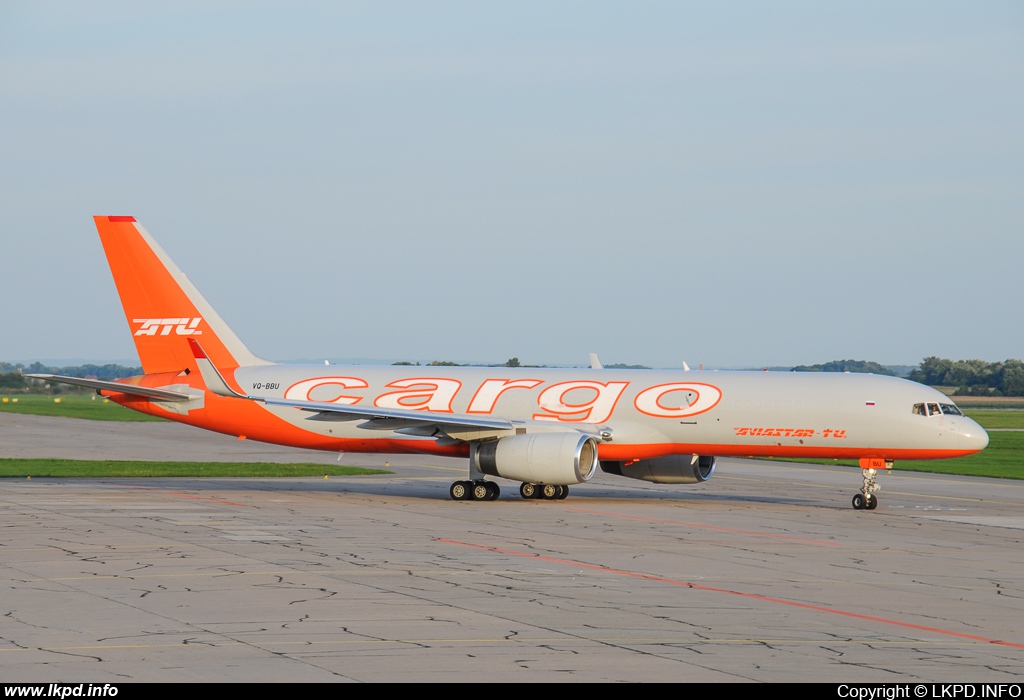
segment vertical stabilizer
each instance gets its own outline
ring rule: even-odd
[[[187,342],[189,338],[201,339],[207,356],[216,367],[225,368],[271,363],[252,354],[144,228],[132,216],[94,216],[95,221],[143,368],[147,374],[180,371],[194,364],[194,357]]]

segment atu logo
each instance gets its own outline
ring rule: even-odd
[[[183,336],[201,335],[203,333],[196,328],[203,318],[199,317],[191,318],[179,318],[133,319],[133,323],[142,325],[135,331],[134,336],[153,336],[157,335],[166,336],[170,335],[173,328],[176,335]]]

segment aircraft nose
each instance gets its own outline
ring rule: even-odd
[[[989,437],[986,431],[977,423],[973,420],[968,418],[961,419],[958,440],[960,448],[975,451],[981,451],[989,444]]]

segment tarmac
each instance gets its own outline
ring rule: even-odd
[[[1020,682],[1024,672],[1024,482],[902,472],[881,476],[880,506],[874,511],[854,511],[849,502],[861,482],[858,470],[844,467],[726,459],[710,482],[692,486],[660,486],[601,474],[560,501],[523,501],[514,482],[498,480],[504,493],[496,502],[453,502],[447,497],[450,482],[466,476],[462,462],[419,456],[341,455],[342,463],[392,468],[394,475],[288,479],[0,479],[0,676],[5,682],[284,681],[631,681]],[[0,413],[0,457],[337,462],[339,456],[258,444],[167,423],[109,423]]]

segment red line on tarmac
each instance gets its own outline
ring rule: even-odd
[[[622,514],[570,507],[566,509],[571,511],[652,522],[663,523],[732,533],[802,542],[826,546],[842,547],[841,543],[762,532],[741,530],[693,523]]]
[[[442,538],[438,538],[439,542],[462,546],[515,556],[534,559],[602,572],[685,587],[696,590],[720,593],[766,602],[774,603],[847,617],[949,636],[953,637],[1023,649],[1024,645],[1016,643],[957,632],[879,617],[860,614],[852,612],[789,600],[709,586],[644,573],[618,569],[572,560],[556,558],[528,552],[524,552]]]
[[[155,491],[159,493],[191,499],[208,501],[228,505],[240,507],[249,507],[245,504],[242,504],[220,499],[199,496],[177,492],[170,492],[152,487],[148,487],[133,485],[116,484],[120,487],[125,488]]]

